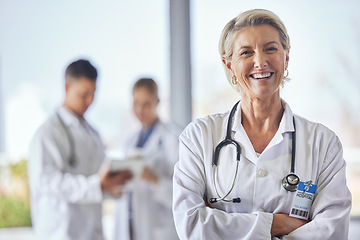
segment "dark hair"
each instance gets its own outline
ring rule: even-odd
[[[95,67],[87,60],[80,59],[80,60],[73,62],[68,66],[65,73],[65,77],[66,79],[69,77],[78,78],[85,77],[90,80],[95,82],[97,78],[97,71]]]
[[[145,88],[157,98],[158,98],[158,87],[155,81],[151,78],[141,78],[134,84],[133,91],[138,88],[143,87]]]

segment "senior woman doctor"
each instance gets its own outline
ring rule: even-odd
[[[304,239],[347,239],[351,196],[346,185],[345,170],[341,144],[338,138],[332,131],[320,124],[309,121],[292,113],[288,104],[280,98],[280,89],[286,77],[289,58],[290,41],[285,27],[277,15],[269,11],[257,9],[245,12],[231,20],[224,28],[219,45],[220,53],[229,81],[241,93],[241,102],[233,108],[232,113],[216,114],[195,121],[188,126],[180,136],[180,158],[175,167],[173,209],[176,228],[181,239]],[[307,220],[289,216],[295,199],[302,195],[296,192],[298,177],[307,186],[317,186]],[[230,144],[222,147],[218,157],[217,166],[213,164],[216,146],[226,138],[234,140]]]

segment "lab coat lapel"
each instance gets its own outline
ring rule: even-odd
[[[137,133],[136,137],[133,138],[129,147],[127,156],[128,155],[130,155],[134,152],[139,154],[144,157],[145,164],[148,166],[153,166],[155,160],[161,156],[162,152],[160,151],[161,141],[161,122],[158,122],[154,127],[154,129],[142,148],[138,148],[136,147],[139,137],[139,133]]]
[[[293,123],[293,114],[288,104],[283,100],[282,99],[282,103],[284,110],[284,111],[278,130],[275,135],[270,142],[266,148],[265,147],[264,153],[274,146],[275,146],[282,142],[284,138],[284,134],[290,133],[294,131],[295,131]]]
[[[144,151],[148,152],[150,151],[154,151],[152,150],[157,149],[158,140],[159,136],[157,135],[159,135],[158,131],[159,127],[159,123],[156,123],[152,132],[144,146]]]
[[[232,131],[232,135],[233,139],[239,143],[241,147],[242,151],[242,157],[244,157],[255,164],[256,164],[257,158],[256,154],[250,141],[242,125],[241,112],[241,102],[240,102],[234,115],[233,122]]]
[[[78,160],[75,167],[68,167],[67,165],[67,170],[75,174],[81,173],[82,175],[89,176],[97,172],[102,162],[104,155],[103,150],[103,146],[100,138],[94,129],[87,123],[85,119],[81,120],[72,112],[64,106],[61,106],[57,111],[73,139],[75,157],[83,160]],[[101,161],[97,160],[101,158]]]
[[[240,144],[242,151],[242,157],[244,157],[255,164],[256,164],[257,160],[257,156],[253,147],[245,131],[242,127],[236,131],[234,131],[234,137],[233,135],[234,140],[238,142]]]
[[[233,135],[234,140],[238,142],[241,146],[242,150],[242,156],[255,164],[259,160],[249,138],[248,137],[242,125],[241,120],[241,101],[236,111],[234,116],[232,129]],[[288,104],[282,99],[282,104],[284,108],[284,113],[280,123],[279,128],[275,135],[265,149],[263,153],[265,153],[269,149],[283,141],[283,135],[287,132],[293,132],[294,128],[292,118],[293,120],[293,114]]]

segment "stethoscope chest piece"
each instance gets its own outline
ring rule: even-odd
[[[282,183],[283,187],[288,191],[289,191],[293,192],[297,190],[300,180],[298,176],[296,174],[292,173],[289,174],[283,178]]]

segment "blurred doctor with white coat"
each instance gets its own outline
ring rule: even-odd
[[[174,224],[172,212],[172,183],[173,169],[175,164],[178,160],[178,131],[160,120],[157,113],[157,107],[159,102],[158,93],[158,88],[154,80],[150,78],[142,78],[137,81],[133,88],[133,109],[137,119],[141,122],[142,129],[131,135],[125,145],[125,151],[127,156],[131,158],[134,153],[141,156],[145,166],[139,178],[135,178],[131,190],[123,195],[118,201],[117,205],[114,238],[116,240],[138,239],[145,240],[165,240],[178,239]]]
[[[30,144],[28,168],[31,197],[31,207],[32,223],[37,239],[42,240],[103,240],[102,221],[102,208],[103,192],[111,192],[118,196],[117,187],[126,183],[132,176],[131,172],[127,170],[122,171],[115,175],[111,175],[109,170],[100,173],[104,158],[104,148],[98,132],[91,127],[83,116],[93,101],[96,88],[97,71],[88,60],[78,60],[69,65],[65,74],[65,88],[66,92],[64,103],[56,111],[37,131]]]

